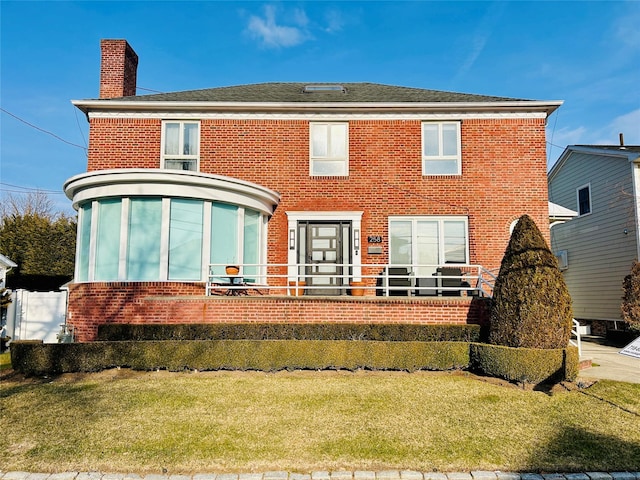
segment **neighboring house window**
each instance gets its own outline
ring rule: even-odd
[[[580,216],[590,214],[591,212],[591,203],[590,184],[577,188],[577,193],[578,211]]]
[[[173,121],[164,121],[163,128],[162,167],[168,169],[198,171],[199,149],[199,122]]]
[[[422,125],[422,165],[423,175],[460,175],[461,171],[460,122],[424,122]]]
[[[414,269],[419,275],[428,275],[434,273],[437,266],[451,263],[465,264],[468,260],[468,222],[466,217],[453,217],[426,216],[422,217],[391,217],[389,221],[390,257],[390,263],[398,265],[423,265]]]
[[[315,122],[310,124],[310,176],[347,176],[349,172],[348,165],[348,124],[343,122],[339,123],[317,123]]]

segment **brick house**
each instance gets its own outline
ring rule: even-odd
[[[136,96],[137,56],[125,40],[103,40],[99,99],[72,102],[89,118],[90,136],[87,172],[68,179],[64,189],[79,214],[75,281],[69,288],[69,320],[79,341],[94,340],[99,323],[288,321],[341,322],[481,323],[485,318],[483,277],[498,270],[514,221],[525,212],[533,217],[548,238],[545,125],[547,117],[563,103],[559,101],[533,101],[364,83],[268,83]],[[356,298],[348,284],[362,281],[366,295]],[[242,268],[238,276],[226,276],[224,264]],[[287,289],[289,282],[307,282],[300,292]]]

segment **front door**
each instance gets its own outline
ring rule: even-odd
[[[299,262],[306,264],[304,271],[307,286],[312,286],[307,291],[307,295],[340,295],[345,294],[349,281],[350,270],[349,266],[350,258],[350,222],[299,222],[299,249]]]

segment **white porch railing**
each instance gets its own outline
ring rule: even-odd
[[[375,264],[350,264],[315,263],[311,264],[239,264],[239,273],[225,273],[226,264],[210,264],[206,290],[207,295],[223,292],[230,295],[241,295],[253,290],[261,294],[284,295],[318,295],[333,289],[338,295],[355,294],[354,289],[363,290],[367,295],[388,296],[472,296],[491,297],[496,278],[495,274],[479,265],[460,264],[434,265],[408,264],[403,265]]]
[[[571,336],[569,343],[574,346],[578,347],[579,357],[582,357],[581,348],[581,339],[580,324],[577,320],[573,319],[572,321],[573,327],[571,331],[572,338]],[[573,336],[576,336],[574,341]]]

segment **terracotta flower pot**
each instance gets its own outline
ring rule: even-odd
[[[364,286],[364,282],[360,281],[352,281],[351,283],[350,281],[351,291],[351,295],[354,296],[364,296],[365,292]]]
[[[239,272],[239,267],[237,266],[226,266],[226,274],[229,275],[237,275]]]
[[[294,296],[303,296],[304,294],[304,287],[306,286],[306,282],[304,281],[299,281],[297,282],[293,281],[289,281],[289,295]],[[294,288],[294,287],[298,287],[299,288]]]

